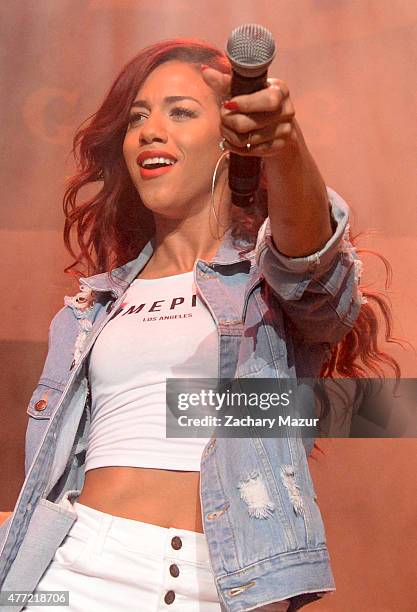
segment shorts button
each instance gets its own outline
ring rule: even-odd
[[[47,406],[47,401],[43,399],[37,401],[34,406],[36,411],[44,411]]]
[[[171,541],[171,545],[174,550],[178,550],[181,549],[182,545],[182,542],[180,537],[178,536],[174,536]]]
[[[171,564],[169,568],[169,573],[170,571],[171,576],[175,577],[175,578],[179,576],[179,569],[177,565],[175,564]]]
[[[164,599],[165,603],[168,604],[168,605],[173,603],[175,599],[175,592],[171,590],[166,592]]]

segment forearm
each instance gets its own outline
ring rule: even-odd
[[[345,201],[332,189],[327,187],[327,197],[331,207],[332,227],[332,235],[315,256],[309,255],[296,258],[285,256],[273,244],[270,219],[266,220],[259,230],[255,253],[256,262],[263,276],[277,298],[283,310],[298,330],[306,342],[336,344],[348,333],[355,323],[360,311],[362,302],[361,295],[357,285],[357,255],[349,242],[346,230],[349,219],[349,210]]]
[[[332,235],[332,230],[328,199],[325,184],[317,166],[306,145],[301,130],[294,119],[296,130],[296,138],[273,157],[264,158],[268,187],[268,211],[274,243],[279,252],[289,257],[302,257],[313,253],[322,248]]]

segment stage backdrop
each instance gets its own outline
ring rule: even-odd
[[[279,52],[269,73],[288,82],[301,128],[328,185],[336,189],[351,205],[353,229],[360,231],[372,228],[374,233],[360,244],[381,252],[391,262],[395,276],[387,294],[392,300],[396,333],[417,345],[416,306],[416,241],[417,223],[415,145],[417,140],[415,115],[416,20],[416,3],[406,0],[167,0],[1,0],[2,85],[0,95],[2,141],[0,235],[3,316],[0,321],[1,355],[0,511],[12,509],[23,480],[23,457],[27,402],[39,375],[45,355],[49,320],[62,305],[64,294],[74,294],[77,288],[62,271],[70,261],[62,245],[63,216],[61,206],[65,178],[73,169],[69,154],[72,135],[79,124],[96,109],[117,71],[141,47],[166,37],[193,36],[204,38],[223,47],[231,30],[242,23],[257,22],[273,30]],[[325,522],[338,590],[336,594],[309,607],[322,611],[413,612],[417,605],[416,569],[417,457],[415,440],[338,440],[322,442],[327,454],[316,463],[310,462]],[[385,349],[401,362],[403,376],[417,376],[415,353],[389,345]],[[375,287],[383,285],[383,266],[365,257],[365,279]]]

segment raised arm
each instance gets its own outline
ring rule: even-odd
[[[281,80],[270,78],[267,88],[251,94],[238,96],[224,103],[221,113],[221,130],[229,150],[243,156],[259,156],[263,158],[267,180],[268,198],[268,217],[259,232],[256,250],[258,263],[268,283],[280,301],[283,308],[306,340],[333,344],[340,341],[353,325],[360,311],[361,297],[358,287],[360,263],[348,237],[348,206],[336,193],[326,187],[316,164],[307,147],[299,125],[295,119],[295,112],[287,84]],[[204,78],[218,93],[227,96],[231,78],[209,68],[203,72]]]

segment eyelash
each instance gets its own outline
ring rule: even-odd
[[[181,117],[194,118],[198,116],[196,112],[184,107],[175,107],[171,109],[170,113],[177,117]],[[129,121],[128,125],[130,126],[143,118],[147,118],[145,114],[140,112],[135,112],[129,116]]]

